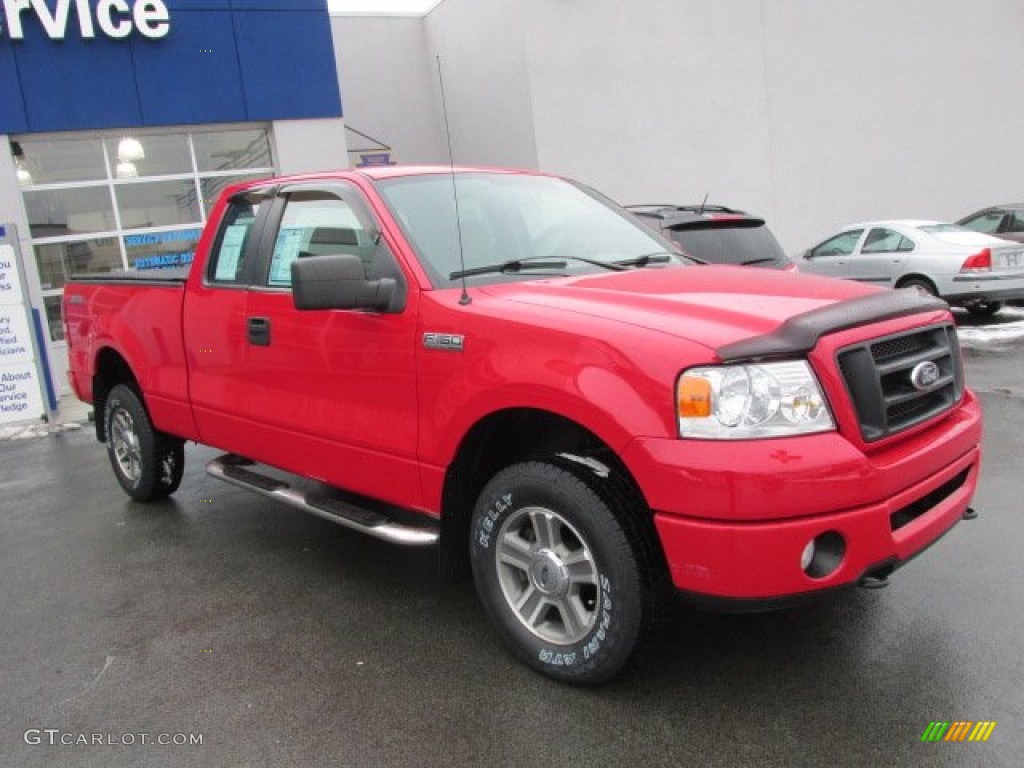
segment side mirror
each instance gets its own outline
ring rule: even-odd
[[[396,291],[396,282],[393,278],[367,279],[363,262],[358,256],[350,254],[339,254],[297,258],[291,265],[293,299],[295,307],[300,310],[341,309],[363,309],[379,311],[388,311]]]

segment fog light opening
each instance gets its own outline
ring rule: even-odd
[[[805,547],[801,554],[801,568],[809,577],[819,579],[831,575],[841,565],[845,552],[845,541],[839,532],[828,531],[812,539]]]

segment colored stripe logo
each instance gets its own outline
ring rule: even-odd
[[[959,742],[966,741],[984,742],[989,739],[997,723],[996,721],[931,721],[920,738],[924,742],[953,741]]]

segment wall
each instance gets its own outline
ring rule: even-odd
[[[344,168],[348,167],[347,141],[344,119],[337,118],[314,120],[280,120],[272,122],[272,131],[277,169],[280,174],[294,174]]]
[[[454,159],[456,163],[536,168],[537,156],[524,24],[524,8],[521,0],[445,0],[426,17],[426,27],[430,60],[428,64],[436,69],[435,56],[441,56]]]
[[[622,202],[698,202],[703,198],[765,214],[789,252],[808,247],[835,227],[861,219],[913,216],[954,219],[988,203],[1021,200],[1024,156],[1015,150],[1024,121],[1024,97],[1014,84],[1024,67],[1024,6],[1016,0],[982,0],[969,4],[923,0],[846,2],[839,0],[724,0],[715,4],[691,0],[647,0],[638,4],[613,0],[523,0],[538,166],[589,181]]]
[[[392,147],[392,155],[398,162],[429,164],[440,162],[447,157],[434,104],[436,71],[431,65],[432,59],[428,51],[424,18],[407,17],[332,16],[331,22],[339,79],[344,98],[348,125]],[[373,146],[357,136],[350,136],[349,149],[356,150]]]
[[[342,91],[349,125],[393,147],[393,158],[402,163],[448,163],[448,158],[438,82],[437,56],[441,56],[453,155],[456,163],[525,167],[537,167],[521,5],[520,0],[446,0],[425,18],[400,17],[333,16],[332,23]],[[353,148],[358,140],[350,137]]]

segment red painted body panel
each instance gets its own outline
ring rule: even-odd
[[[73,380],[83,400],[92,402],[92,379],[96,360],[103,349],[108,348],[118,353],[135,373],[155,425],[162,430],[190,439],[197,438],[189,397],[189,386],[181,329],[184,292],[182,287],[140,286],[107,284],[94,286],[70,283],[65,291],[65,309],[69,333],[70,367],[75,373]]]
[[[927,480],[908,486],[895,496],[838,513],[752,524],[703,520],[656,513],[655,520],[675,586],[688,592],[724,598],[765,599],[802,594],[854,583],[874,566],[904,562],[940,537],[961,519],[976,488],[979,469],[979,449],[975,448]],[[830,530],[840,533],[845,541],[846,552],[837,570],[823,578],[810,578],[800,567],[801,552],[811,539]],[[889,515],[921,498],[966,469],[969,473],[966,482],[954,493],[909,524],[893,532]]]
[[[865,443],[834,358],[842,347],[866,339],[951,320],[948,312],[923,313],[823,336],[809,356],[836,419],[837,431],[800,437],[731,442],[679,440],[673,388],[681,370],[717,362],[715,348],[774,331],[791,316],[878,290],[849,281],[731,267],[657,268],[471,287],[472,303],[461,304],[459,289],[436,290],[374,188],[372,180],[413,172],[448,173],[449,168],[389,169],[331,174],[362,189],[406,278],[409,298],[401,314],[295,310],[289,292],[205,286],[205,260],[232,189],[216,204],[185,288],[69,284],[65,298],[73,386],[89,402],[97,354],[108,346],[123,356],[137,377],[155,422],[165,431],[434,516],[441,514],[445,473],[474,424],[505,409],[528,408],[553,412],[588,429],[617,454],[635,478],[652,511],[676,587],[719,597],[758,598],[797,594],[847,583],[883,560],[908,558],[950,528],[964,511],[977,481],[981,427],[980,409],[972,394],[943,417],[874,444]],[[827,530],[839,531],[847,540],[847,557],[834,575],[811,579],[799,567],[799,554],[810,538]],[[894,534],[888,516],[966,469],[968,481],[944,501]],[[252,346],[245,324],[253,315],[270,319],[272,345]],[[426,332],[463,336],[460,352],[424,348]],[[324,179],[313,174],[288,181]]]

